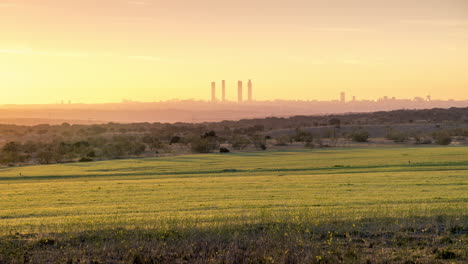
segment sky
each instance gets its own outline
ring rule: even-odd
[[[61,100],[84,103],[118,102],[124,99],[139,101],[157,101],[175,98],[210,100],[210,82],[226,80],[228,98],[235,101],[237,81],[253,79],[255,100],[285,99],[316,100],[337,99],[342,91],[361,99],[376,99],[385,95],[406,98],[430,95],[434,98],[447,99],[468,99],[468,1],[464,0],[238,0],[98,0],[0,0],[0,104],[18,104],[55,103]]]

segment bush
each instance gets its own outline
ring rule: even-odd
[[[447,249],[445,249],[437,251],[436,256],[437,259],[454,259],[458,256],[455,253]]]
[[[57,157],[55,153],[51,151],[42,151],[37,154],[37,158],[40,164],[48,164],[59,161],[58,160]]]
[[[369,132],[368,132],[364,130],[359,130],[355,131],[350,134],[350,138],[355,142],[367,142],[369,138]]]
[[[226,148],[222,147],[221,149],[220,147],[220,153],[230,153],[230,150]]]
[[[305,141],[305,147],[310,148],[315,148],[315,146],[313,138],[312,137],[308,139]]]
[[[30,157],[31,156],[22,154],[15,152],[3,152],[1,153],[0,154],[0,163],[5,164],[14,164],[23,163],[30,159]]]
[[[434,133],[433,137],[436,143],[440,145],[448,145],[452,142],[452,138],[450,134],[446,132],[441,132],[437,133]]]
[[[331,119],[329,121],[329,125],[334,126],[337,128],[340,128],[341,126],[341,120],[336,118]]]
[[[93,160],[93,159],[85,157],[82,158],[78,161],[81,162],[92,162]]]
[[[217,141],[209,138],[198,138],[191,141],[191,148],[192,152],[199,153],[209,153],[216,149],[218,146]]]
[[[173,136],[175,137],[172,137],[169,144],[171,145],[174,144],[179,143],[181,141],[181,137],[177,136]]]
[[[311,133],[306,131],[301,130],[303,129],[296,128],[295,134],[294,136],[294,140],[297,142],[304,142],[308,140],[309,138],[313,137]]]
[[[203,138],[217,138],[216,132],[214,131],[208,131],[210,132],[206,132],[202,137]]]
[[[260,135],[256,135],[252,136],[251,140],[253,144],[257,149],[266,150],[266,142],[265,137],[264,137]]]
[[[15,142],[10,142],[6,144],[5,144],[2,149],[3,152],[19,152],[21,151],[22,147],[21,143]]]
[[[242,150],[246,148],[250,143],[250,140],[244,136],[238,135],[236,135],[232,137],[231,140],[232,147],[236,150]]]
[[[161,141],[156,135],[147,134],[142,138],[142,142],[148,145],[152,151],[153,150],[159,149],[163,147],[163,145]]]
[[[391,130],[387,133],[386,138],[395,142],[400,143],[407,141],[409,138],[409,136],[405,133],[401,131],[395,130]]]

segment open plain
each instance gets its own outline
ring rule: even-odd
[[[366,148],[295,150],[196,155],[21,167],[0,168],[0,263],[240,263],[462,263],[468,260],[468,147],[388,147],[384,148]]]

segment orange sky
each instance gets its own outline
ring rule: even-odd
[[[336,99],[342,90],[359,98],[377,98],[384,95],[402,97],[424,96],[430,94],[435,98],[468,99],[468,1],[464,0],[266,0],[185,0],[0,0],[0,104],[54,103],[63,100],[88,103],[120,101],[124,99],[143,101],[155,101],[179,98],[210,99],[210,81],[227,80],[229,98],[234,99],[237,80],[253,79],[256,99]]]

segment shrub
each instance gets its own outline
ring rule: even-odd
[[[437,251],[436,256],[437,259],[454,259],[458,256],[455,253],[447,249],[445,249]]]
[[[446,132],[437,132],[439,133],[434,133],[433,137],[436,143],[440,145],[448,145],[452,142],[452,138],[450,134]]]
[[[2,149],[3,152],[19,152],[21,151],[22,147],[21,143],[15,142],[10,142],[6,144],[5,144]]]
[[[14,164],[23,163],[30,159],[30,157],[31,156],[22,154],[15,152],[4,152],[0,154],[0,163],[5,164]]]
[[[350,135],[350,137],[353,141],[358,142],[367,142],[369,138],[369,132],[368,132],[364,130],[359,130],[352,132]]]
[[[175,137],[172,137],[169,144],[171,145],[174,144],[179,143],[181,141],[181,137],[177,136],[173,136]]]
[[[244,136],[238,135],[236,135],[232,137],[231,140],[232,147],[237,150],[242,150],[246,148],[250,143],[250,140]]]
[[[387,133],[386,138],[395,142],[400,143],[407,141],[409,138],[409,136],[405,133],[401,131],[395,130],[391,130]]]
[[[305,147],[310,148],[314,148],[315,146],[314,141],[312,137],[311,137],[305,141]]]
[[[40,164],[49,164],[57,161],[57,158],[54,152],[50,151],[42,151],[37,154],[37,158]]]
[[[304,142],[310,138],[311,137],[313,137],[311,133],[306,131],[301,130],[303,129],[296,128],[295,134],[294,136],[294,140],[297,142]]]
[[[207,132],[203,135],[202,134],[202,138],[217,138],[217,135],[215,131],[211,131]]]
[[[212,139],[206,138],[196,138],[198,139],[193,139],[191,143],[191,148],[192,152],[199,153],[209,153],[216,149],[218,146],[217,141]]]
[[[154,150],[159,149],[163,147],[163,145],[161,141],[157,136],[149,134],[147,134],[142,138],[142,142],[146,144],[150,147],[151,150]]]
[[[329,124],[332,126],[336,126],[334,127],[339,128],[341,125],[341,120],[336,118],[331,119],[329,120]]]
[[[253,136],[252,136],[251,140],[254,145],[257,149],[266,150],[266,141],[264,137],[260,135],[255,135]]]
[[[230,150],[226,148],[222,147],[221,149],[220,147],[220,153],[230,153]]]
[[[78,161],[81,162],[92,162],[93,160],[93,159],[85,157],[82,158]]]

